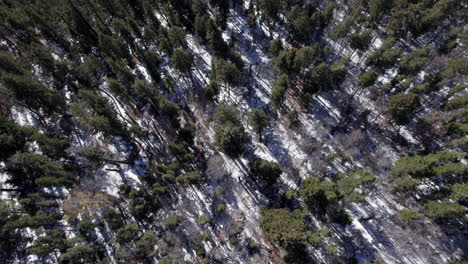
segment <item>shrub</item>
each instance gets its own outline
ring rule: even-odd
[[[304,244],[306,240],[306,226],[303,213],[298,210],[291,212],[286,209],[263,209],[261,212],[260,227],[271,242],[278,244],[283,247],[293,246],[299,244]]]
[[[178,183],[183,184],[195,184],[200,183],[203,179],[201,175],[196,172],[192,171],[193,172],[188,172],[177,177],[176,180]]]
[[[137,248],[146,252],[146,253],[150,253],[153,249],[157,242],[157,237],[155,232],[151,231],[145,231],[143,235],[135,244]]]
[[[452,59],[452,58],[448,60],[448,64],[446,68],[443,73],[444,76],[450,78],[456,75],[468,75],[468,58],[464,57],[456,59]]]
[[[399,177],[401,178],[396,178],[394,181],[394,186],[395,184],[394,190],[398,192],[402,192],[411,191],[415,189],[415,188],[419,183],[420,182],[416,179],[409,177]]]
[[[290,200],[296,197],[297,196],[297,192],[291,189],[288,189],[285,193],[285,195],[286,199]]]
[[[93,232],[96,225],[96,224],[91,221],[87,219],[83,219],[85,220],[80,221],[77,226],[77,230],[80,235],[86,238],[89,238],[90,234],[91,233]]]
[[[411,210],[407,209],[403,209],[398,212],[398,217],[403,220],[408,222],[416,220],[420,218],[421,216],[417,213]]]
[[[251,253],[251,255],[260,251],[261,245],[258,243],[252,240],[250,240],[248,244],[248,250],[250,255]]]
[[[160,195],[163,194],[167,193],[167,188],[158,183],[154,183],[156,184],[153,184],[153,192],[155,192],[155,193]]]
[[[115,210],[111,208],[108,208],[104,213],[104,217],[111,230],[116,230],[122,227],[124,222],[123,223],[123,219],[119,213]]]
[[[468,197],[468,184],[453,184],[455,185],[451,186],[451,193],[450,198],[454,199],[455,200],[466,200]]]
[[[461,96],[455,97],[449,101],[448,102],[445,108],[449,111],[467,107],[468,103],[468,95],[466,96]]]
[[[334,246],[330,245],[327,245],[326,248],[327,253],[331,255],[336,255],[338,253],[338,249]]]
[[[122,244],[130,242],[136,240],[139,232],[140,231],[136,223],[131,223],[129,224],[128,224],[119,229],[116,235],[116,241],[120,244]]]
[[[467,169],[467,167],[457,161],[463,156],[463,153],[451,151],[439,151],[439,152],[423,156],[409,156],[400,158],[392,169],[392,175],[396,177],[404,177],[409,176],[419,178],[425,178],[437,176],[454,175],[463,175]]]
[[[166,228],[171,229],[177,227],[182,221],[182,217],[175,215],[170,215],[164,220],[163,224]]]
[[[442,202],[430,201],[425,204],[424,209],[424,214],[433,219],[438,220],[444,220],[455,219],[461,217],[465,214],[465,207],[459,204],[457,204],[446,202]]]
[[[207,222],[208,224],[210,220],[209,217],[203,215],[201,216],[200,216],[198,220],[198,224],[203,225],[207,224]]]
[[[320,247],[318,246],[322,245],[323,241],[322,236],[321,238],[320,233],[316,232],[307,232],[307,242],[313,246],[316,247]]]
[[[216,210],[218,213],[221,213],[225,211],[226,207],[227,206],[223,203],[221,203],[217,205]]]
[[[333,213],[331,217],[333,218],[331,220],[335,223],[337,223],[346,226],[350,225],[352,223],[352,219],[350,215],[343,209],[341,209],[336,212]]]

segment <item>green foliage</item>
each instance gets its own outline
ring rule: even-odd
[[[407,209],[403,209],[398,212],[398,217],[403,220],[409,222],[419,219],[421,216],[417,213],[411,210]]]
[[[327,245],[326,248],[327,253],[331,255],[337,255],[338,251],[338,250],[335,246],[331,245]]]
[[[170,215],[164,220],[163,224],[166,228],[171,229],[176,227],[181,224],[183,218],[177,215]]]
[[[340,195],[338,191],[335,183],[328,181],[320,181],[320,179],[314,176],[310,176],[302,183],[300,187],[299,192],[302,198],[310,205],[319,209],[324,210],[330,205],[336,202],[340,199]]]
[[[294,55],[293,65],[293,69],[294,69],[296,73],[301,71],[307,68],[316,60],[317,60],[320,54],[320,48],[317,44],[313,46],[304,46],[298,49],[297,50]]]
[[[406,74],[417,74],[427,62],[429,53],[429,48],[420,48],[422,49],[415,50],[408,54],[404,56],[400,62],[400,69],[401,73]]]
[[[220,213],[224,212],[226,208],[226,204],[222,203],[221,203],[217,205],[216,210],[219,214]]]
[[[101,132],[107,135],[123,136],[126,134],[125,127],[117,117],[118,116],[106,97],[99,95],[97,92],[89,90],[80,90],[77,95],[85,102],[87,106],[89,106],[93,113],[93,117],[88,121],[84,121],[97,132]]]
[[[173,47],[182,48],[187,48],[186,34],[184,30],[181,28],[177,26],[170,26],[167,33],[170,41],[173,46]]]
[[[456,59],[454,58],[449,58],[447,66],[443,72],[443,75],[448,78],[450,78],[457,75],[468,75],[468,58],[464,57]]]
[[[371,86],[374,84],[378,77],[378,74],[374,71],[371,70],[366,72],[359,77],[358,84],[363,88]]]
[[[152,215],[148,212],[153,212],[157,211],[160,207],[158,200],[154,197],[144,188],[140,188],[139,190],[133,189],[129,195],[130,199],[129,206],[130,211],[136,219],[140,220],[147,219]]]
[[[450,14],[451,14],[461,2],[457,0],[444,0],[442,1],[432,1],[410,2],[412,3],[394,5],[391,11],[391,15],[390,20],[387,25],[387,30],[394,36],[404,37],[408,32],[412,33],[413,37],[417,37],[431,30],[435,30],[440,23]]]
[[[92,233],[94,232],[94,228],[96,227],[96,224],[91,221],[87,219],[84,219],[78,223],[77,226],[77,230],[79,234],[85,238],[90,238]]]
[[[252,240],[250,240],[248,244],[248,250],[250,255],[252,255],[259,252],[261,248],[261,245],[258,243]]]
[[[124,226],[119,229],[116,235],[116,241],[120,244],[122,244],[134,241],[138,238],[138,235],[140,231],[136,223],[131,223]]]
[[[418,99],[418,95],[412,93],[406,94],[398,94],[391,97],[388,102],[388,109],[390,114],[397,124],[402,125],[408,123],[411,119],[415,110],[420,106],[419,100]]]
[[[201,216],[200,216],[198,220],[198,224],[203,225],[204,225],[210,222],[210,218],[207,216],[203,215]]]
[[[286,209],[263,209],[261,212],[260,227],[270,241],[284,247],[292,246],[305,243],[307,238],[306,235],[306,224],[304,220],[304,216],[302,212],[298,210],[291,212]]]
[[[159,262],[161,264],[171,264],[173,263],[170,258],[162,258],[164,259],[160,259]]]
[[[153,184],[153,192],[154,192],[159,195],[167,193],[167,188],[158,183],[154,183],[156,184]]]
[[[275,57],[278,56],[281,51],[284,50],[283,44],[280,38],[274,38],[276,39],[272,40],[271,45],[269,51],[271,56]]]
[[[321,244],[322,246],[323,240],[321,236],[320,233],[316,232],[307,232],[307,242],[310,244],[314,247],[319,247]]]
[[[82,263],[92,263],[95,258],[96,250],[92,247],[88,245],[84,244],[82,245],[78,245],[71,248],[67,249],[67,251],[61,255],[61,261],[65,263],[75,264]]]
[[[49,115],[55,112],[62,112],[65,108],[65,99],[59,92],[48,88],[38,81],[30,76],[25,75],[3,74],[0,78],[0,82],[10,91],[12,92],[12,96],[17,100],[24,103],[29,108],[36,110],[42,110],[45,114]]]
[[[115,210],[111,208],[109,208],[105,210],[103,216],[109,226],[110,229],[114,231],[117,230],[123,226],[124,222],[122,216]]]
[[[36,185],[45,187],[58,186],[71,186],[72,182],[72,177],[71,173],[65,170],[58,162],[54,161],[43,155],[24,152],[26,153],[17,153],[11,158],[5,169],[11,176],[8,182],[16,186],[32,186]]]
[[[142,236],[135,244],[137,248],[145,252],[145,255],[149,255],[152,251],[157,242],[157,236],[155,232],[151,231],[145,231]]]
[[[196,34],[202,41],[206,41],[207,33],[207,29],[206,25],[207,25],[209,19],[210,19],[208,15],[207,14],[203,14],[203,15],[198,14],[195,16],[194,29]],[[193,2],[196,3],[200,3],[201,1],[199,2]]]
[[[24,73],[24,71],[22,67],[18,61],[9,53],[4,51],[0,51],[0,69],[1,69],[3,73],[18,74],[18,75]]]
[[[251,126],[252,124],[253,129],[259,136],[261,140],[261,137],[262,131],[268,126],[269,122],[269,116],[262,110],[257,109],[253,109],[249,112],[248,116]]]
[[[354,190],[359,187],[362,186],[368,185],[376,181],[376,176],[370,172],[364,170],[358,169],[360,170],[355,170],[350,173],[347,175],[345,175],[338,181],[337,186],[338,191],[343,195],[352,195]]]
[[[445,108],[450,111],[453,110],[464,108],[468,106],[468,96],[459,96],[453,98],[449,101],[448,102]]]
[[[394,180],[394,186],[395,184],[394,190],[398,192],[405,192],[414,190],[419,183],[419,180],[411,178],[412,177],[399,177]]]
[[[37,239],[29,250],[31,254],[41,257],[45,257],[49,255],[54,252],[58,252],[63,250],[66,248],[65,239],[65,235],[63,230],[45,230],[45,232]]]
[[[311,70],[306,73],[304,83],[304,87],[305,91],[312,94],[316,93],[320,91],[328,91],[336,88],[340,82],[344,79],[346,72],[346,67],[344,61],[340,61],[332,65],[329,65],[325,63],[321,63],[316,66]]]
[[[277,109],[281,106],[285,99],[288,87],[288,80],[286,75],[280,75],[276,81],[275,81],[271,95],[271,100],[273,108]]]
[[[386,263],[383,259],[379,258],[377,258],[372,262],[370,262],[366,260],[364,263],[365,264],[386,264]]]
[[[220,91],[220,88],[217,82],[215,81],[210,81],[206,89],[206,95],[208,99],[211,99],[216,98]]]
[[[447,220],[460,218],[464,215],[466,210],[464,206],[459,204],[444,202],[429,201],[425,204],[424,209],[424,214],[429,217],[436,220]]]
[[[331,220],[335,223],[342,224],[340,225],[346,226],[351,225],[352,221],[352,219],[350,215],[344,209],[340,209],[332,214],[331,216]]]
[[[4,160],[10,157],[16,153],[16,152],[25,150],[29,144],[28,143],[31,139],[35,132],[32,127],[21,126],[1,116],[0,117],[0,147],[2,150],[0,153],[0,159]]]
[[[259,179],[264,180],[268,182],[275,182],[280,176],[282,172],[277,162],[269,161],[261,159],[260,159],[253,162],[250,167],[250,170],[253,176]]]
[[[296,49],[292,49],[288,50],[284,50],[280,51],[278,55],[274,58],[274,63],[277,68],[283,73],[288,75],[292,75],[298,73],[299,69],[294,68],[294,59],[296,55]]]
[[[238,157],[243,151],[243,147],[242,145],[248,142],[249,138],[240,120],[240,112],[236,107],[222,103],[217,107],[213,116],[213,119],[215,123],[215,142],[218,147],[224,152],[228,155],[234,158]]]
[[[402,177],[409,176],[417,178],[426,178],[438,176],[443,176],[452,174],[455,175],[463,175],[468,169],[466,165],[459,163],[459,159],[464,156],[463,153],[450,151],[442,151],[424,156],[417,156],[419,155],[403,157],[398,161],[392,169],[392,175],[396,177]]]
[[[234,63],[220,59],[219,59],[215,61],[214,66],[216,70],[215,73],[216,79],[220,82],[226,83],[227,84],[231,86],[237,86],[241,84],[242,80],[242,73],[237,67]]]
[[[356,49],[362,52],[366,51],[369,47],[371,43],[372,38],[371,31],[369,30],[365,30],[365,31],[351,35],[350,42],[350,46],[352,49]]]
[[[289,200],[290,200],[296,197],[297,196],[297,192],[295,190],[289,189],[285,192],[285,198]]]
[[[207,25],[207,39],[209,43],[209,46],[215,56],[221,57],[225,57],[228,55],[229,49],[228,45],[224,40],[222,37],[222,34],[220,30],[214,25],[214,21],[210,20],[208,20]]]
[[[189,52],[191,51],[180,49],[176,49],[171,56],[171,62],[176,69],[180,71],[185,73],[190,71],[193,63],[193,55]]]
[[[468,184],[455,184],[451,186],[451,193],[450,198],[456,200],[464,200],[468,199]]]
[[[200,183],[203,179],[203,177],[199,174],[197,172],[191,171],[193,172],[188,172],[183,174],[176,177],[176,181],[181,184],[196,184]]]
[[[291,11],[289,11],[287,15],[288,25],[293,36],[295,40],[301,43],[307,43],[311,38],[312,34],[314,30],[318,24],[318,19],[317,15],[311,15],[311,12],[309,8],[302,9],[298,6],[294,6]]]
[[[281,3],[280,1],[270,0],[257,0],[257,7],[259,10],[261,14],[261,19],[271,25],[273,22],[278,20],[281,8]]]
[[[402,53],[402,49],[398,48],[392,48],[392,47],[396,41],[394,38],[391,37],[386,39],[380,48],[371,53],[366,61],[366,65],[373,65],[377,67],[387,69],[385,68],[393,67]]]
[[[159,102],[159,108],[161,112],[170,122],[172,126],[177,128],[180,126],[179,121],[178,119],[180,110],[178,106],[174,103],[163,97],[162,96]]]
[[[79,156],[84,158],[86,160],[85,164],[90,167],[94,169],[95,169],[103,165],[104,163],[105,158],[109,156],[109,152],[103,148],[99,146],[95,145],[97,146],[90,146],[82,149],[78,152]]]

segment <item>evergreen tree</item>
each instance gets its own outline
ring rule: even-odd
[[[180,49],[176,49],[173,53],[171,57],[171,62],[176,69],[182,72],[186,73],[190,71],[193,63],[193,55],[187,50]]]
[[[215,142],[221,150],[231,157],[235,158],[241,155],[243,151],[243,144],[247,143],[249,139],[248,135],[245,131],[240,119],[240,113],[238,109],[233,106],[224,104],[220,104],[217,108],[214,114],[213,119],[216,125],[215,128]]]
[[[401,124],[400,125],[408,123],[411,119],[415,110],[420,106],[419,100],[417,95],[413,93],[409,93],[407,94],[398,94],[391,97],[390,98],[388,103],[388,107],[390,114],[397,124]]]
[[[254,161],[250,166],[250,170],[253,176],[258,179],[271,183],[275,182],[280,176],[282,172],[277,162],[273,162],[261,159]]]
[[[262,110],[256,109],[254,109],[249,112],[248,118],[254,130],[257,134],[259,136],[260,142],[262,139],[262,133],[264,129],[268,126],[269,122],[269,118],[267,114]]]

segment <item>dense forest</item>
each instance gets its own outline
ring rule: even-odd
[[[460,0],[23,0],[0,0],[0,263],[162,263],[266,263],[467,264],[468,155],[468,2]]]

